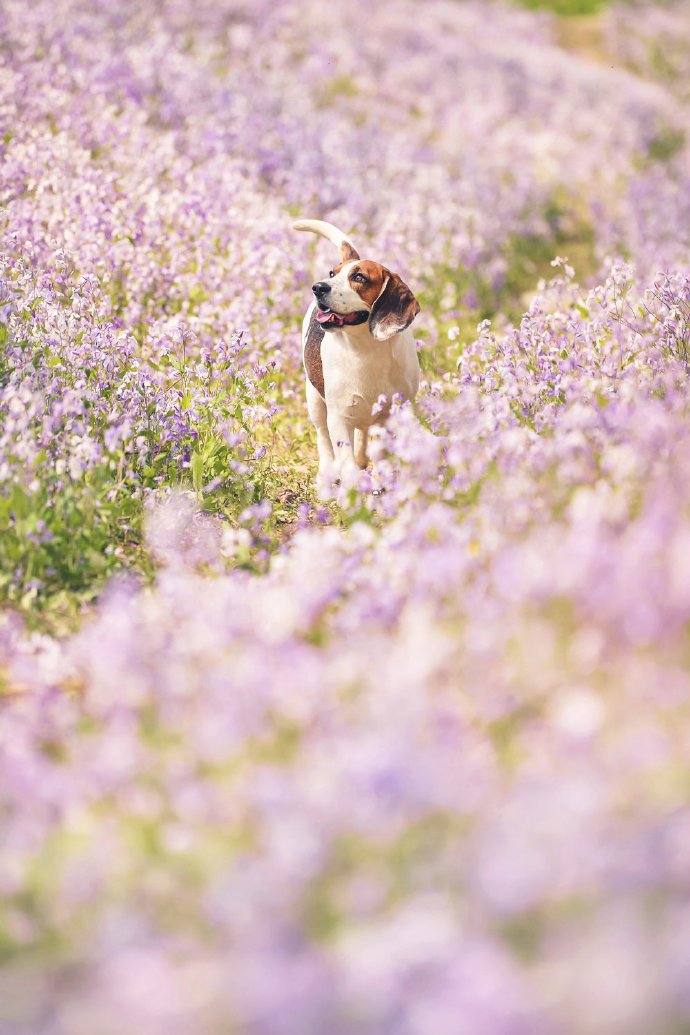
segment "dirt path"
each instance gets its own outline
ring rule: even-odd
[[[584,59],[613,68],[617,67],[623,69],[623,64],[612,55],[607,46],[604,27],[604,17],[601,13],[596,15],[582,15],[562,16],[557,19],[557,41],[564,49],[576,54]]]

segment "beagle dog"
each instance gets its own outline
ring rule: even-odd
[[[388,415],[391,398],[397,394],[408,400],[414,398],[419,384],[419,368],[415,339],[409,327],[421,308],[413,294],[400,277],[379,263],[368,259],[363,260],[344,233],[327,221],[304,219],[292,224],[292,229],[311,232],[327,239],[339,249],[340,261],[325,277],[311,287],[315,297],[303,320],[303,360],[306,373],[306,393],[308,413],[316,429],[319,460],[319,483],[324,489],[329,480],[338,480],[344,473],[367,467],[367,430]],[[382,395],[389,401],[380,405]]]

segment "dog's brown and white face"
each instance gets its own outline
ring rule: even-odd
[[[420,308],[412,292],[399,276],[377,262],[362,258],[348,245],[343,245],[341,252],[343,260],[329,272],[328,277],[314,284],[312,289],[317,301],[316,319],[324,330],[339,330],[368,323],[372,338],[383,341],[402,331],[414,320]]]

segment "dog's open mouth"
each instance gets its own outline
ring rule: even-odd
[[[326,329],[342,327],[346,325],[352,326],[362,324],[369,318],[369,311],[355,311],[351,313],[343,314],[339,314],[327,309],[316,308],[316,318],[320,325]]]

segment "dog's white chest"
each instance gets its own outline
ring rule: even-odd
[[[375,422],[376,414],[371,411],[382,395],[389,399],[397,393],[408,399],[414,397],[418,383],[418,367],[415,344],[411,334],[405,332],[386,342],[373,342],[363,336],[361,340],[339,332],[330,332],[325,335],[321,348],[325,398],[328,406],[340,409],[363,428]]]

